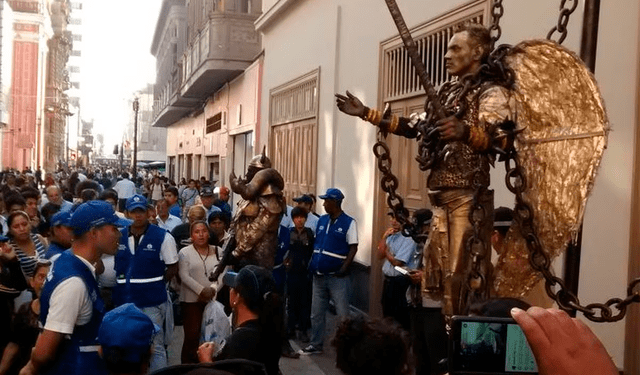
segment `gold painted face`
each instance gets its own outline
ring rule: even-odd
[[[444,58],[445,60],[445,65],[449,73],[454,76],[463,76],[476,70],[479,65],[481,55],[478,51],[480,48],[473,41],[467,32],[463,31],[455,34],[450,40],[447,48],[447,52]]]

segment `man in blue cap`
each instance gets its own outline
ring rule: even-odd
[[[132,303],[127,303],[105,314],[103,321],[99,329],[98,340],[101,346],[101,353],[110,374],[147,374],[151,352],[151,346],[154,336],[160,331],[160,327],[153,323],[150,318],[146,315]]]
[[[130,226],[122,229],[122,235],[119,248],[115,257],[116,285],[113,291],[113,300],[115,307],[127,303],[133,303],[143,311],[154,323],[163,328],[169,326],[170,330],[161,329],[160,333],[155,336],[150,368],[152,372],[167,366],[167,359],[165,334],[170,336],[173,324],[171,319],[167,323],[167,315],[171,307],[166,288],[166,282],[170,281],[178,272],[178,257],[174,238],[165,230],[155,225],[149,223],[147,212],[147,201],[145,197],[137,194],[127,199],[125,207],[132,222]]]
[[[60,255],[47,278],[42,293],[40,318],[44,329],[38,338],[28,363],[21,371],[21,375],[38,374],[106,374],[104,364],[98,355],[97,334],[104,312],[104,303],[100,296],[95,276],[95,264],[103,254],[113,254],[117,252],[120,235],[118,227],[127,223],[116,215],[111,205],[102,201],[90,201],[79,206],[71,217],[70,225],[73,229],[75,239],[71,248]]]
[[[309,270],[313,276],[311,317],[312,333],[310,344],[301,350],[301,354],[308,354],[321,353],[325,329],[325,321],[330,299],[333,300],[339,318],[347,317],[349,309],[349,281],[348,276],[349,268],[357,251],[358,240],[356,223],[354,219],[343,212],[341,206],[344,196],[338,188],[329,188],[325,194],[319,197],[325,201],[323,205],[327,214],[320,217],[317,226],[314,250],[309,266]]]
[[[73,229],[70,225],[71,219],[71,214],[67,211],[60,211],[52,216],[50,227],[50,243],[47,251],[44,256],[47,259],[54,261],[66,250],[70,248],[73,240]]]

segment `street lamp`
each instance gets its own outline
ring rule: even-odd
[[[134,119],[134,126],[133,149],[133,154],[132,161],[133,159],[132,170],[132,180],[135,182],[137,179],[137,126],[139,106],[139,101],[137,97],[133,100],[133,109],[135,114]]]

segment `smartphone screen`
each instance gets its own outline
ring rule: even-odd
[[[505,318],[469,317],[455,316],[452,321],[452,329],[450,341],[450,356],[449,361],[451,374],[516,374],[520,373],[533,374],[538,372],[534,357],[523,332],[514,320]]]

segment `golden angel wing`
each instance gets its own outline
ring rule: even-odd
[[[523,42],[513,47],[505,59],[516,75],[515,95],[518,106],[518,128],[525,128],[516,141],[517,158],[524,170],[527,186],[522,198],[534,209],[534,228],[547,255],[552,259],[564,252],[570,241],[575,241],[582,221],[588,196],[593,186],[596,173],[605,148],[609,129],[607,115],[600,93],[593,76],[575,54],[554,42],[536,40]],[[494,286],[499,296],[523,296],[537,283],[541,276],[529,265],[529,250],[515,223],[507,234],[505,249],[499,258],[496,268]]]

